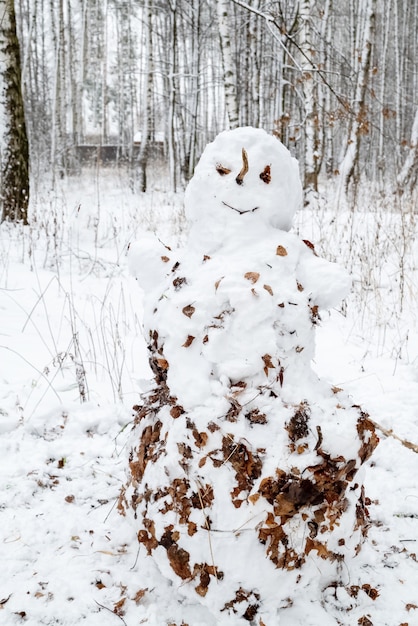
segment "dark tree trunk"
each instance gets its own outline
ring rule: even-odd
[[[29,183],[29,152],[21,84],[21,68],[19,43],[16,31],[16,24],[14,4],[14,0],[0,0],[0,156],[0,201],[2,220],[21,221],[26,225],[28,221]]]

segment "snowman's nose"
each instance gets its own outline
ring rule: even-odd
[[[236,178],[236,182],[238,185],[242,185],[243,183],[244,176],[247,174],[248,170],[248,156],[246,151],[243,147],[242,150],[242,154],[243,166],[241,170]]]

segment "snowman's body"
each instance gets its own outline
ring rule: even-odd
[[[138,243],[131,252],[131,267],[146,290],[144,325],[156,383],[137,415],[130,466],[131,478],[121,499],[121,507],[135,509],[139,542],[166,578],[171,579],[179,599],[207,606],[217,623],[278,625],[279,614],[296,594],[322,576],[322,587],[332,582],[345,559],[357,554],[368,522],[361,483],[354,477],[377,443],[370,420],[340,391],[318,380],[310,366],[314,350],[314,331],[320,309],[336,305],[349,289],[349,279],[340,268],[317,257],[310,244],[287,232],[302,195],[296,163],[279,141],[260,130],[246,128],[221,134],[205,151],[186,193],[186,212],[192,225],[187,247],[176,258],[158,242]]]

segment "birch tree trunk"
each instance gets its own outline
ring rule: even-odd
[[[192,177],[197,158],[197,133],[198,115],[200,99],[200,93],[199,84],[200,80],[201,58],[201,4],[200,0],[194,0],[191,6],[192,14],[192,37],[191,41],[192,47],[192,61],[191,72],[192,76],[191,83],[191,99],[190,112],[191,118],[190,122],[188,148],[187,153],[187,181]]]
[[[152,37],[152,19],[153,5],[152,0],[145,0],[143,12],[143,26],[144,30],[142,42],[145,52],[144,85],[143,83],[144,95],[142,109],[142,118],[140,148],[138,157],[139,179],[139,190],[146,193],[147,187],[147,166],[149,150],[150,130],[150,124],[152,113],[151,109],[153,88],[153,60]]]
[[[0,0],[0,198],[1,220],[22,221],[24,225],[28,223],[29,184],[29,150],[26,129],[24,108],[21,85],[21,72],[20,49],[16,31],[16,24],[14,4],[14,0]]]
[[[358,76],[356,83],[354,100],[351,112],[353,119],[347,141],[345,154],[339,168],[340,176],[340,194],[342,189],[346,194],[351,180],[355,175],[355,170],[359,160],[359,155],[361,136],[368,132],[368,123],[366,113],[366,105],[365,101],[368,84],[372,48],[374,35],[375,17],[376,0],[368,0],[362,46],[360,52]]]
[[[170,187],[172,191],[176,192],[177,188],[177,174],[176,151],[175,137],[176,117],[176,93],[177,83],[176,76],[178,69],[177,56],[178,56],[177,33],[177,0],[171,0],[169,20],[171,36],[168,67],[169,65],[168,78],[168,91],[169,97],[168,118],[167,139],[169,163],[169,167]]]
[[[318,190],[319,135],[318,130],[318,117],[316,103],[318,97],[317,90],[317,83],[314,75],[315,67],[314,55],[319,52],[314,50],[311,38],[312,29],[311,22],[315,0],[301,0],[299,12],[301,25],[299,34],[300,40],[300,47],[302,52],[300,66],[301,64],[303,94],[305,113],[304,127],[305,131],[304,172],[304,186],[306,190]]]
[[[236,72],[232,53],[229,23],[230,19],[231,2],[228,0],[217,0],[217,9],[223,68],[224,72],[224,84],[226,108],[229,121],[229,125],[231,129],[235,128],[239,126]]]
[[[397,178],[397,182],[398,190],[401,192],[405,191],[405,188],[413,186],[417,178],[418,170],[418,108],[416,111],[411,134],[410,145],[408,153],[401,170]]]

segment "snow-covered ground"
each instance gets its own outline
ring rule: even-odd
[[[55,624],[69,626],[85,623],[89,626],[135,625],[166,626],[158,619],[161,607],[152,604],[152,589],[165,584],[147,560],[139,559],[135,527],[117,511],[118,491],[126,479],[128,439],[133,405],[138,403],[143,381],[150,376],[145,343],[141,335],[142,304],[140,290],[127,272],[126,249],[145,230],[154,230],[165,243],[175,245],[184,239],[185,228],[181,194],[132,195],[126,178],[109,172],[92,172],[81,180],[62,182],[51,191],[38,191],[32,225],[24,228],[2,223],[0,236],[0,626]],[[295,230],[304,238],[313,241],[320,255],[345,265],[354,276],[353,292],[340,309],[324,315],[318,331],[315,367],[320,376],[349,392],[377,423],[401,439],[418,444],[418,233],[412,215],[392,206],[377,206],[375,197],[362,197],[363,212],[331,211],[321,199],[317,207],[299,212]],[[381,441],[366,469],[365,483],[373,523],[367,541],[344,585],[314,602],[296,603],[279,622],[285,626],[367,625],[382,626],[418,625],[418,454],[395,438],[381,435]],[[172,625],[210,626],[195,610],[172,604]],[[169,608],[172,591],[167,583],[165,598]],[[327,607],[327,622],[321,603]]]

